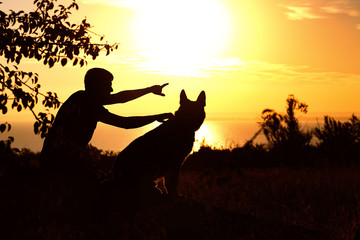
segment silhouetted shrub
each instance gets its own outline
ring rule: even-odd
[[[12,142],[13,144],[14,138],[9,136],[7,140],[1,140],[0,143],[0,164],[8,164],[13,161],[16,157],[17,156],[16,154],[19,150],[15,148],[12,148],[11,146]]]
[[[231,166],[232,158],[231,151],[228,149],[213,149],[207,146],[202,146],[199,151],[192,154],[187,157],[182,166],[182,169],[187,170],[200,172],[205,170],[206,171],[211,171],[215,170],[217,171],[221,171],[230,167]]]
[[[100,180],[102,180],[106,178],[107,177],[115,159],[118,154],[117,152],[110,151],[106,151],[99,149],[94,146],[90,144],[84,149],[85,150],[81,153],[80,160],[82,162],[85,168],[88,168],[89,173],[94,176]]]
[[[336,120],[332,117],[324,116],[324,127],[315,127],[314,134],[319,140],[318,146],[320,150],[324,151],[330,158],[339,162],[348,163],[353,160],[357,159],[360,153],[360,119],[353,114],[349,120],[345,122],[341,122]]]
[[[12,147],[12,144],[14,140],[11,136],[6,140],[1,140],[0,143],[0,166],[2,166],[2,170],[1,172],[5,171],[5,169],[10,168],[19,168],[17,167],[26,168],[37,168],[39,167],[39,163],[38,159],[39,157],[39,153],[34,152],[29,149],[26,148],[20,149]]]
[[[305,113],[307,113],[308,104],[302,103],[292,95],[289,95],[286,101],[286,114],[280,114],[271,109],[264,109],[261,116],[262,120],[259,124],[267,140],[268,144],[268,148],[272,150],[278,150],[285,151],[292,154],[296,153],[303,150],[304,148],[309,146],[312,138],[312,134],[311,131],[307,131],[300,128],[299,122],[295,115],[295,111],[299,111]]]
[[[233,157],[235,163],[234,164],[236,167],[243,168],[243,167],[248,168],[263,168],[270,167],[276,165],[276,163],[272,160],[274,159],[270,159],[270,155],[268,151],[266,150],[264,145],[252,145],[246,144],[242,147],[240,147],[232,149],[232,159]]]

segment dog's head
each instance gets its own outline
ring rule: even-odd
[[[188,99],[184,90],[182,90],[180,96],[180,105],[179,109],[175,112],[175,118],[176,120],[181,122],[183,127],[190,130],[195,131],[199,129],[203,122],[205,118],[205,112],[204,108],[206,104],[206,96],[204,91],[201,92],[198,97],[196,101],[192,101]]]

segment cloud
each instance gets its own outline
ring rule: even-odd
[[[191,59],[187,62],[172,62],[168,59],[151,59],[139,56],[117,55],[113,54],[104,58],[108,65],[113,64],[125,71],[140,71],[145,73],[169,76],[204,78],[213,78],[230,79],[234,81],[241,79],[241,82],[272,84],[296,84],[327,85],[331,84],[336,85],[345,85],[352,84],[358,86],[360,82],[360,74],[355,74],[326,71],[320,69],[316,69],[308,66],[297,66],[257,61],[249,61],[234,57],[217,57],[198,59]]]
[[[278,5],[285,8],[288,10],[285,14],[287,15],[288,19],[293,20],[313,19],[318,19],[323,18],[325,17],[319,14],[313,13],[313,9],[311,7],[305,6],[294,6]]]
[[[285,13],[290,20],[316,19],[329,18],[335,15],[345,15],[351,17],[360,17],[360,1],[356,0],[313,0],[308,2],[302,1],[295,1],[290,4],[279,4],[279,6],[288,10]]]
[[[331,14],[343,14],[347,15],[351,17],[359,17],[360,15],[360,8],[359,4],[354,1],[344,0],[340,1],[329,1],[329,3],[321,8],[324,12]]]
[[[314,85],[321,84],[319,85],[325,84],[327,85],[332,84],[336,85],[341,84],[341,85],[354,84],[358,85],[360,80],[360,74],[353,74],[337,72],[324,71],[320,69],[316,69],[308,66],[295,66],[283,64],[278,64],[266,62],[256,61],[244,61],[241,69],[236,70],[239,76],[243,79],[247,79],[248,82],[253,82],[253,81],[265,83],[284,84],[292,83],[299,84],[309,84]]]
[[[133,69],[131,70],[146,72],[152,74],[156,74],[172,76],[191,77],[212,77],[220,75],[225,75],[233,71],[241,68],[243,64],[238,57],[202,57],[182,58],[178,59],[174,58],[159,58],[147,57],[136,55],[128,56],[130,55],[120,55],[112,54],[103,59],[108,64],[113,64],[121,66],[125,69]]]

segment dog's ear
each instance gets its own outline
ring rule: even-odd
[[[197,102],[201,104],[202,106],[206,106],[206,98],[205,91],[202,91],[199,95],[197,99]]]
[[[188,101],[188,99],[184,90],[182,90],[180,96],[180,105],[181,105]]]

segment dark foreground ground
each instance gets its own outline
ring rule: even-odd
[[[105,176],[112,164],[114,154],[105,154],[94,148],[85,157],[94,163],[94,168],[100,175],[95,178],[82,177],[77,174],[67,177],[41,173],[36,160],[38,156],[32,153],[19,154],[12,158],[3,158],[0,167],[0,239],[124,239],[259,239],[287,240],[292,239],[333,239],[354,240],[360,224],[360,168],[358,164],[337,165],[328,163],[328,159],[314,154],[298,157],[297,164],[283,164],[297,162],[293,155],[281,159],[257,150],[252,152],[248,149],[214,150],[205,147],[189,156],[182,167],[178,189],[182,196],[173,198],[153,192],[139,197],[133,197],[122,187],[116,187],[100,184],[100,180]]]
[[[98,183],[75,177],[61,178],[40,174],[38,170],[19,170],[9,173],[0,177],[1,194],[0,199],[0,221],[0,239],[278,239],[334,239],[322,231],[257,218],[253,212],[245,215],[200,203],[183,197],[171,198],[155,194],[141,198],[134,213],[128,209],[126,195],[121,189],[106,193]],[[106,199],[102,198],[98,196],[106,196]]]

